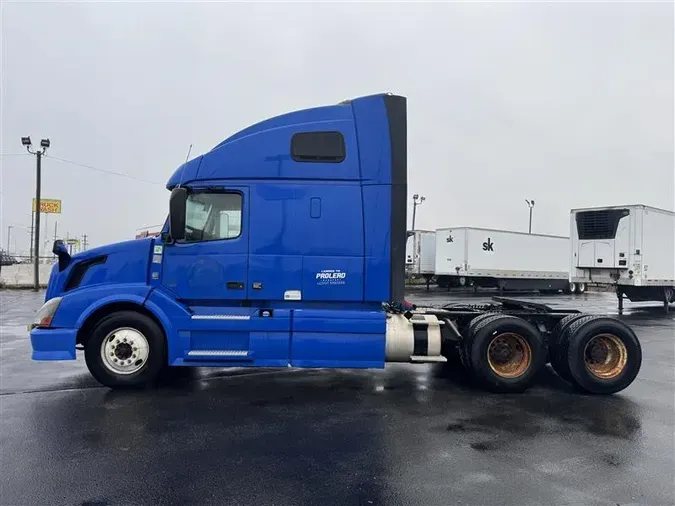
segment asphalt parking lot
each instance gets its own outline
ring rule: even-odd
[[[473,388],[461,372],[434,365],[395,365],[381,371],[327,370],[198,370],[158,389],[136,392],[116,392],[99,386],[89,375],[82,357],[75,362],[32,362],[26,326],[45,296],[28,291],[0,291],[0,505],[224,504],[229,505],[447,505],[451,504],[550,505],[675,504],[675,309],[667,316],[659,304],[626,304],[625,320],[635,329],[642,342],[644,357],[640,376],[627,390],[610,397],[577,395],[548,368],[542,372],[539,385],[522,395],[493,395]],[[522,296],[558,306],[616,314],[615,296],[588,292],[582,296]],[[439,303],[449,299],[447,293],[415,291],[409,301]]]

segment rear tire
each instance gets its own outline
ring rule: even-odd
[[[113,388],[126,388],[148,386],[156,381],[166,361],[166,345],[164,335],[161,329],[151,318],[133,311],[121,311],[112,314],[101,320],[94,328],[91,336],[85,345],[85,358],[88,369],[94,378],[105,386]]]
[[[537,373],[545,363],[545,348],[542,337],[535,327],[524,320],[513,316],[500,314],[484,318],[468,332],[460,348],[462,362],[475,379],[487,390],[503,393],[522,393],[534,383]]]
[[[621,321],[614,318],[598,316],[578,319],[569,326],[565,353],[572,382],[579,389],[588,393],[608,395],[621,391],[630,385],[637,376],[641,367],[642,356],[640,342],[631,328]]]
[[[586,290],[586,284],[584,283],[578,283],[576,287],[576,293],[581,294],[583,294]]]
[[[571,324],[580,319],[589,316],[584,314],[572,314],[561,319],[553,330],[548,345],[548,352],[550,363],[554,370],[560,377],[569,382],[573,381],[569,370],[569,366],[566,359],[566,355],[563,350],[564,345],[563,343],[568,337],[568,330]]]
[[[477,326],[483,321],[489,318],[493,318],[503,316],[501,313],[491,312],[487,312],[474,317],[465,328],[462,333],[463,336],[471,336],[474,332]],[[465,341],[467,338],[465,337],[459,344],[458,348],[460,361],[468,373],[472,373],[472,365],[463,350]]]

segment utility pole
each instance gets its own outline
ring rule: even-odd
[[[531,234],[532,232],[532,218],[533,208],[535,205],[535,201],[526,199],[525,200],[529,208],[529,229],[528,233]]]
[[[30,137],[21,137],[22,145],[26,146],[27,151],[31,154],[35,154],[37,158],[36,171],[35,223],[34,240],[34,291],[39,291],[39,257],[40,217],[41,203],[40,199],[41,191],[41,160],[46,151],[50,146],[50,139],[41,139],[40,145],[42,150],[32,151],[31,146],[32,145]]]
[[[29,250],[29,258],[32,263],[33,261],[33,248],[34,240],[33,242],[34,226],[34,212],[32,212],[31,215],[30,235]]]
[[[424,196],[421,196],[417,194],[413,194],[413,207],[412,226],[412,230],[415,230],[416,210],[417,206],[422,204],[426,199]]]
[[[56,242],[57,238],[57,231],[58,221],[55,221],[54,228],[54,242]],[[55,256],[54,254],[53,256]]]
[[[7,240],[7,248],[6,252],[8,256],[10,253],[10,237],[12,226],[13,225],[9,225],[8,227]]]

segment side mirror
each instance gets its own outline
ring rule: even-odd
[[[71,258],[68,249],[62,240],[56,240],[53,244],[52,253],[57,256],[58,260],[58,265],[59,271],[63,271],[70,264]]]
[[[184,239],[185,235],[186,208],[187,194],[187,188],[179,187],[173,189],[170,196],[169,223],[169,231],[172,241],[180,240]]]

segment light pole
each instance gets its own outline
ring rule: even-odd
[[[529,208],[529,229],[528,233],[531,234],[532,232],[532,218],[533,208],[535,205],[535,201],[526,199],[525,200]]]
[[[36,173],[35,221],[34,240],[34,291],[39,291],[39,260],[40,214],[40,209],[41,203],[40,199],[41,187],[41,160],[42,156],[50,146],[50,139],[41,139],[40,145],[42,149],[33,152],[30,136],[21,138],[22,145],[26,146],[27,151],[37,156]]]
[[[424,196],[420,196],[419,194],[414,194],[413,197],[413,205],[412,226],[412,230],[415,230],[416,210],[417,206],[420,205],[426,200]]]

